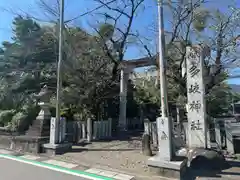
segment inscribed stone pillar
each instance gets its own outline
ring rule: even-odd
[[[172,143],[172,132],[171,119],[169,120],[170,117],[162,118],[164,117],[158,117],[157,120],[158,138],[158,142],[159,148],[158,157],[159,159],[167,161],[171,161],[172,159],[172,152],[173,148]]]
[[[55,117],[51,117],[50,128],[50,144],[54,145],[52,144],[58,144],[58,136],[59,138],[58,133],[59,135],[58,130],[58,126],[57,121]]]
[[[119,93],[120,99],[120,105],[119,124],[119,128],[123,130],[126,130],[127,128],[126,110],[127,106],[127,90],[128,74],[124,69],[121,70],[120,85],[120,95]]]
[[[203,70],[204,52],[202,47],[200,46],[194,46],[192,47],[187,47],[186,55],[187,71],[187,85],[188,107],[188,133],[189,139],[188,137],[189,144],[187,145],[191,148],[195,147],[199,147],[206,148],[207,146],[207,139],[206,116],[205,93],[205,87],[203,79]]]

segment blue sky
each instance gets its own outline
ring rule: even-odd
[[[10,40],[12,34],[11,29],[11,23],[14,17],[18,13],[26,12],[40,19],[48,20],[51,18],[45,15],[43,9],[39,8],[39,5],[36,0],[0,0],[0,34],[0,42],[6,40]],[[157,10],[156,5],[156,0],[148,0],[144,2],[145,8],[141,8],[138,13],[134,21],[133,25],[133,29],[138,30],[142,36],[144,36],[151,40],[147,41],[153,49],[156,45],[155,39],[156,36],[152,30],[153,24],[156,23],[156,14]],[[65,19],[70,19],[78,15],[88,11],[98,5],[91,0],[65,0]],[[128,48],[125,56],[127,59],[136,58],[143,56],[147,53],[139,46],[134,45]],[[93,25],[95,22],[95,18],[91,16],[86,16],[76,20],[73,23],[84,28],[89,28],[89,25]],[[223,11],[227,11],[227,6],[230,4],[231,0],[212,0],[212,2],[207,4],[207,7],[218,7]],[[169,27],[167,12],[165,12],[165,24],[167,30]],[[240,84],[240,79],[233,79],[228,81],[231,83],[236,83]],[[51,4],[53,4],[54,0],[45,0]],[[240,1],[238,0],[237,6],[240,6]],[[3,9],[9,10],[7,11]]]

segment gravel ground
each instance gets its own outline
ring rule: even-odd
[[[86,167],[92,167],[116,171],[122,173],[127,173],[130,175],[134,175],[139,180],[146,180],[150,179],[155,180],[159,180],[170,179],[168,178],[163,178],[159,176],[155,176],[148,171],[148,167],[146,162],[149,157],[142,155],[141,150],[141,141],[140,137],[135,137],[130,140],[120,141],[118,140],[106,142],[94,142],[91,144],[81,145],[77,146],[73,146],[73,150],[63,155],[56,156],[55,159],[67,161],[75,163],[82,165]],[[240,162],[237,166],[235,162],[235,166],[233,168],[226,170],[222,173],[218,174],[218,173],[211,172],[211,174],[203,172],[197,171],[192,171],[186,180],[196,179],[203,180],[215,180],[219,179],[230,180],[240,180]]]

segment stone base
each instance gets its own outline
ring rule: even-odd
[[[71,150],[72,146],[72,143],[63,143],[59,144],[44,144],[43,146],[45,151],[47,155],[52,156],[59,154],[63,154],[68,151]]]
[[[20,151],[32,153],[36,154],[41,153],[43,152],[42,145],[48,142],[49,142],[49,137],[39,137],[21,136],[16,136],[11,138],[11,143],[9,148],[16,151]]]
[[[235,154],[239,154],[240,152],[240,137],[234,137],[233,141],[234,153]]]
[[[166,177],[180,179],[183,177],[187,169],[187,160],[185,159],[181,161],[168,161],[158,158],[160,157],[156,155],[148,159],[147,163],[149,167],[149,170],[154,173],[161,176]]]
[[[0,135],[0,148],[9,149],[11,145],[11,142],[12,136],[2,135]]]

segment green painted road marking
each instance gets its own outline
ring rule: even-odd
[[[12,156],[13,155],[0,154],[0,158],[10,159],[13,160],[24,163],[29,164],[36,166],[45,168],[60,172],[85,178],[93,180],[115,180],[112,178],[106,177],[90,173],[89,173],[82,171],[70,169],[55,165],[45,163],[32,160],[26,159],[22,157]]]

